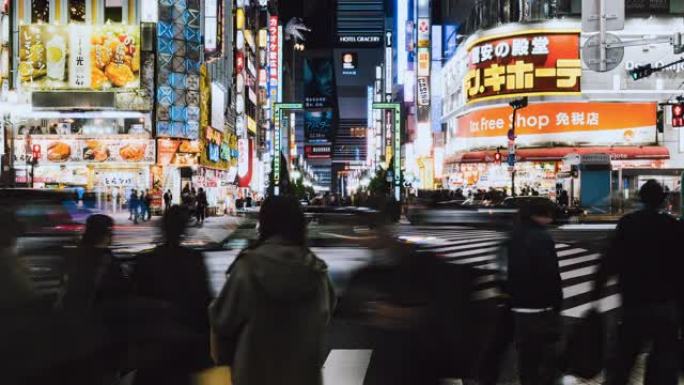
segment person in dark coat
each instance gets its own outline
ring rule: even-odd
[[[91,353],[73,366],[66,366],[63,370],[65,383],[99,383],[115,375],[123,356],[125,340],[117,315],[118,311],[126,301],[129,287],[120,264],[113,255],[110,248],[113,232],[114,222],[110,216],[96,214],[88,217],[80,245],[66,260],[64,280],[64,289],[58,304],[65,317],[73,322],[74,327],[64,332],[78,332],[78,339],[71,347],[72,351],[81,344],[81,349],[88,349]]]
[[[626,215],[620,219],[608,251],[602,260],[595,284],[594,299],[598,300],[601,296],[603,287],[610,276],[617,276],[623,307],[621,323],[619,327],[615,361],[608,366],[606,384],[611,385],[623,385],[629,382],[635,361],[647,343],[651,343],[644,381],[645,385],[674,385],[678,383],[679,354],[678,331],[681,321],[681,310],[678,305],[684,291],[681,276],[684,266],[680,243],[683,234],[680,222],[669,215],[660,211],[666,196],[662,186],[656,180],[649,180],[641,187],[639,195],[644,207],[640,210]]]
[[[202,225],[206,216],[206,211],[208,207],[208,203],[206,193],[203,188],[199,188],[197,196],[196,217],[198,225]]]
[[[136,295],[152,304],[155,310],[150,324],[155,326],[149,332],[155,334],[153,342],[146,347],[157,347],[149,350],[157,351],[158,357],[148,359],[145,367],[139,367],[135,381],[136,385],[159,384],[191,384],[193,374],[211,366],[209,351],[209,323],[207,311],[211,297],[207,270],[201,253],[180,245],[188,226],[189,214],[186,209],[179,206],[172,206],[164,215],[161,222],[161,228],[165,242],[151,251],[140,255],[133,276]]]
[[[264,201],[259,214],[259,239],[256,245],[243,251],[230,268],[228,280],[217,298],[210,307],[212,329],[215,336],[212,340],[217,362],[231,364],[233,385],[322,385],[321,367],[324,361],[324,338],[335,304],[335,297],[325,262],[317,258],[306,246],[306,221],[298,201],[292,197],[272,196]]]
[[[167,190],[164,194],[163,196],[164,204],[164,212],[168,211],[171,206],[173,197],[171,190]]]
[[[151,219],[152,213],[151,208],[152,210],[152,203],[153,199],[152,195],[149,190],[145,190],[145,194],[144,201],[146,217],[147,218],[143,217],[143,219],[148,221]]]
[[[129,220],[133,220],[137,225],[138,215],[139,205],[139,201],[137,192],[134,188],[130,194],[128,202],[129,214]]]
[[[553,208],[541,202],[532,202],[520,209],[519,220],[511,234],[507,249],[507,263],[505,285],[514,326],[514,335],[518,356],[518,365],[521,385],[553,385],[559,376],[558,355],[558,345],[561,330],[560,319],[560,311],[563,298],[561,280],[555,244],[545,226],[552,222]]]

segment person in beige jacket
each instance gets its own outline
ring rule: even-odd
[[[262,205],[259,216],[259,239],[255,245],[242,251],[229,270],[227,283],[209,309],[213,335],[212,341],[214,357],[218,364],[230,364],[233,385],[322,385],[321,369],[324,359],[324,340],[327,325],[331,318],[335,302],[335,295],[327,273],[327,265],[313,254],[306,246],[306,222],[299,203],[293,197],[269,197]]]

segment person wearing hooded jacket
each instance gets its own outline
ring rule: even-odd
[[[265,200],[261,208],[259,218],[259,241],[252,247],[248,248],[241,253],[229,270],[228,280],[219,295],[209,308],[210,320],[214,337],[212,341],[215,361],[231,365],[233,385],[315,385],[322,384],[321,368],[324,360],[324,335],[335,304],[335,295],[327,273],[327,266],[306,247],[306,221],[298,202],[292,197],[273,196]]]

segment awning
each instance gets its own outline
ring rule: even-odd
[[[559,161],[568,155],[573,154],[583,155],[588,154],[609,154],[612,160],[661,160],[670,158],[668,148],[660,146],[619,146],[614,147],[566,147],[544,148],[534,148],[518,149],[516,152],[516,162],[533,161],[541,162],[548,161]],[[496,150],[488,151],[473,151],[456,154],[447,157],[445,164],[466,163],[485,163],[494,162]],[[501,153],[503,163],[508,155],[507,150],[502,150]]]

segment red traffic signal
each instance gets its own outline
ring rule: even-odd
[[[684,126],[684,104],[676,104],[672,106],[672,126],[675,127],[680,127]]]
[[[31,150],[33,159],[39,159],[41,154],[41,148],[40,144],[33,144]]]
[[[494,159],[495,163],[500,164],[502,159],[502,154],[501,154],[498,149],[497,151],[494,155]]]

